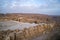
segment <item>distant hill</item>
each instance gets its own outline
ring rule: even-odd
[[[53,20],[59,23],[60,23],[60,16],[52,16]]]
[[[25,19],[22,19],[27,21],[27,19],[33,19],[34,21],[38,20],[38,22],[42,21],[43,22],[55,22],[55,21],[60,23],[59,20],[60,22],[60,16],[54,16],[42,14],[38,14],[26,13],[9,13],[5,14],[0,14],[0,18],[5,17],[3,18],[7,18],[7,16],[9,20],[12,19],[16,19],[22,17]]]

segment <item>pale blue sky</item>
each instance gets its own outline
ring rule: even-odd
[[[0,13],[39,13],[43,14],[56,15],[60,15],[60,0],[0,0]]]

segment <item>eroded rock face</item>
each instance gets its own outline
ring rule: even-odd
[[[22,30],[14,30],[9,34],[7,35],[6,33],[7,37],[4,39],[9,40],[7,39],[12,40],[34,40],[35,38],[40,37],[40,40],[44,39],[45,40],[45,38],[46,38],[48,33],[50,33],[50,31],[51,31],[53,27],[52,27],[48,24],[49,25],[43,24],[39,24],[39,25],[27,28],[25,28]],[[36,40],[37,40],[38,39],[36,39]]]
[[[46,39],[47,40],[60,40],[60,25],[58,23],[56,24],[55,25],[52,31],[51,31]]]
[[[3,40],[58,40],[60,36],[60,33],[59,30],[60,30],[60,27],[55,27],[54,24],[49,23],[48,25],[47,23],[40,23],[35,25],[35,24],[26,23],[28,24],[20,23],[15,21],[15,22],[12,23],[15,23],[16,22],[16,24],[19,23],[19,24],[23,24],[21,27],[24,25],[28,25],[28,26],[23,29],[23,30],[15,29],[15,30],[5,30],[5,31],[2,31],[0,32],[1,36],[0,37],[1,40],[3,39]],[[28,27],[29,25],[30,24],[30,27]],[[31,25],[32,25],[32,26]],[[33,25],[34,25],[34,26]],[[12,26],[13,27],[13,26]],[[16,26],[17,27],[17,26]],[[9,28],[10,28],[10,27]],[[28,28],[27,27],[28,27]]]

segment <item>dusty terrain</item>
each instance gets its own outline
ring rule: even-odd
[[[17,13],[14,13],[16,14],[12,13],[10,14],[0,14],[0,40],[60,40],[60,16],[53,16],[49,15],[37,14],[25,14],[19,13],[21,14]]]

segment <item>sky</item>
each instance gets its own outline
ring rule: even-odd
[[[0,13],[38,13],[42,14],[55,15],[60,15],[60,0],[0,0]]]

